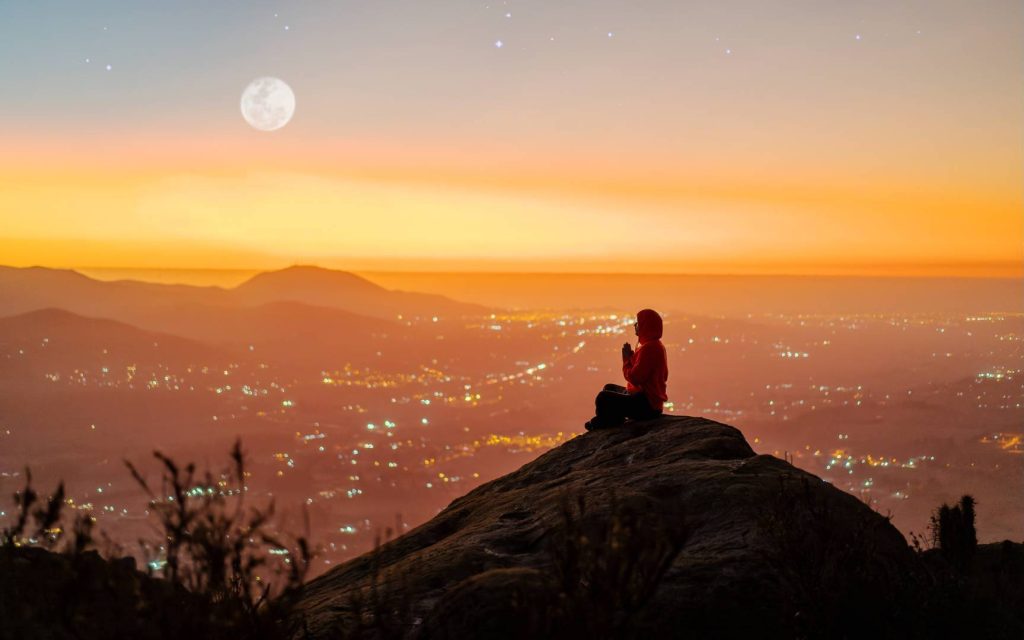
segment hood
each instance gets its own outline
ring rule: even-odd
[[[643,309],[636,315],[638,324],[637,331],[640,344],[662,338],[663,328],[662,317],[655,311],[651,309]]]

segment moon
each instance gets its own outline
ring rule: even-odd
[[[250,82],[243,92],[241,98],[241,111],[244,118],[255,129],[263,131],[273,131],[284,127],[291,119],[294,114],[296,103],[295,95],[292,90],[284,81],[274,77],[259,77]]]

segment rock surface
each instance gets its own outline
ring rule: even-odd
[[[327,637],[356,628],[367,598],[379,597],[377,609],[397,621],[406,619],[396,635],[411,637],[456,637],[483,632],[487,637],[519,637],[540,631],[524,612],[537,612],[538,601],[557,600],[565,556],[551,553],[568,522],[563,510],[566,496],[584,496],[589,519],[612,521],[624,505],[644,514],[645,527],[675,535],[683,544],[645,607],[629,621],[630,635],[717,637],[750,634],[760,637],[792,637],[842,614],[856,616],[842,623],[867,632],[885,625],[905,594],[905,578],[915,571],[915,558],[901,534],[884,518],[854,497],[772,456],[755,454],[738,429],[702,418],[664,416],[578,436],[516,471],[481,486],[458,499],[429,522],[317,578],[305,587],[298,606],[310,637]]]

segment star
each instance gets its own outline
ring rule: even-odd
[[[112,69],[112,65],[108,64],[107,63],[106,67],[105,67],[107,71],[111,71]]]
[[[855,37],[856,40],[861,40],[861,36],[860,34],[856,34]]]
[[[503,43],[501,40],[497,40],[494,44],[495,47],[497,48],[501,48],[503,47]]]

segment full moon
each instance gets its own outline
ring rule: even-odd
[[[254,80],[246,87],[241,96],[241,112],[248,124],[261,131],[273,131],[281,128],[289,122],[294,113],[296,102],[295,96],[291,88],[282,80],[272,77],[261,77]]]

